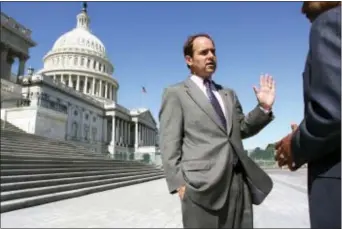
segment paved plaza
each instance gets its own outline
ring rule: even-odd
[[[69,227],[78,228],[160,228],[182,228],[181,220],[180,203],[177,195],[169,195],[166,186],[165,179],[162,179],[141,184],[88,195],[86,196],[56,202],[1,214],[1,228],[65,228]],[[255,228],[309,228],[309,221],[306,188],[306,170],[302,170],[295,173],[292,173],[285,170],[270,170],[269,173],[274,181],[274,189],[262,205],[255,207]]]

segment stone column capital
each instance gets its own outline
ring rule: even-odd
[[[14,60],[14,56],[11,55],[7,55],[7,63],[9,64],[13,64]]]
[[[30,58],[29,55],[24,54],[20,54],[19,56],[18,54],[19,61],[25,62]]]
[[[0,48],[2,53],[3,52],[8,52],[10,48],[9,45],[5,44],[6,43],[1,43]]]

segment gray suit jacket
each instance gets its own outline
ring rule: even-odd
[[[218,209],[222,207],[226,200],[230,185],[233,169],[232,162],[234,150],[239,158],[246,174],[246,178],[252,183],[254,188],[265,198],[272,189],[273,183],[269,176],[250,159],[244,152],[242,139],[255,135],[274,118],[271,113],[267,114],[257,107],[245,116],[235,93],[229,89],[223,89],[220,85],[216,85],[225,105],[226,112],[228,116],[226,129],[223,127],[208,99],[190,78],[185,81],[165,89],[159,116],[160,120],[160,146],[166,179],[170,193],[175,193],[180,186],[186,185],[186,194],[195,202],[210,209]]]

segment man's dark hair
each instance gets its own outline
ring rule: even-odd
[[[187,56],[193,57],[193,43],[196,38],[201,37],[205,37],[211,40],[214,45],[214,42],[210,35],[209,35],[205,33],[197,33],[199,34],[195,34],[188,37],[183,47],[183,51],[184,57]],[[191,66],[187,65],[188,68],[191,68],[189,67]]]
[[[341,5],[341,1],[312,1],[314,2],[308,1],[304,1],[301,10],[303,14],[305,14],[308,19],[312,22],[321,14],[326,11]]]

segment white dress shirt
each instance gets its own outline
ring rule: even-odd
[[[205,95],[208,99],[209,101],[209,97],[207,93],[206,86],[204,84],[204,80],[200,77],[195,75],[191,75],[191,79],[199,88]],[[213,84],[212,91],[214,95],[217,99],[224,114],[227,119],[226,108],[225,110],[225,105],[221,96],[218,92],[215,87]]]
[[[209,101],[209,97],[207,94],[206,88],[203,81],[205,81],[200,77],[195,75],[191,75],[191,79],[199,88],[205,95],[208,99]],[[225,105],[221,96],[213,85],[212,89],[214,89],[213,92],[213,93],[219,102],[219,103],[224,114],[227,119],[226,109],[225,111]],[[265,110],[263,107],[259,106],[259,107],[263,112],[267,114],[271,111],[268,110]]]

